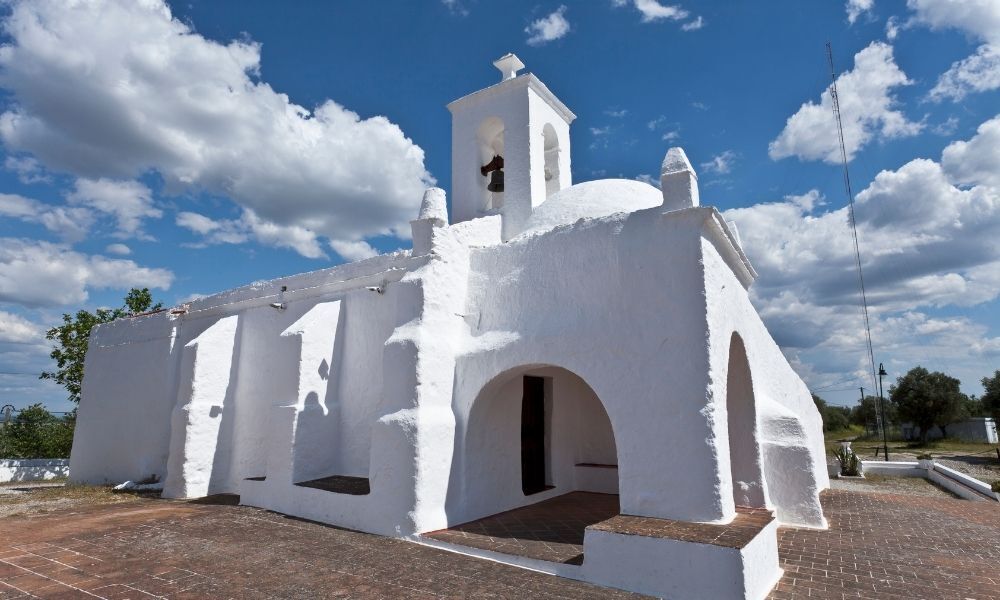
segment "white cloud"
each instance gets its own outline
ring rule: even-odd
[[[378,255],[378,251],[364,241],[330,241],[330,247],[347,261],[354,261],[369,258]]]
[[[939,79],[929,95],[930,99],[937,102],[947,99],[960,102],[969,93],[989,91],[1000,89],[1000,2],[993,0],[907,0],[907,6],[915,13],[907,25],[922,24],[934,29],[954,28],[977,40],[985,42],[974,54],[954,63]]]
[[[88,288],[127,289],[133,287],[170,288],[174,275],[167,269],[141,267],[131,260],[111,259],[97,255],[88,255],[73,251],[62,245],[34,240],[3,238],[0,242],[0,302],[11,302],[29,306],[56,306],[78,304],[88,300]]]
[[[1000,115],[979,125],[976,136],[967,141],[955,141],[945,148],[942,155],[942,164],[951,179],[959,184],[968,185],[980,184],[990,186],[1000,193]]]
[[[612,7],[619,8],[632,4],[639,12],[643,23],[650,23],[664,20],[681,21],[690,17],[690,12],[677,5],[666,5],[657,0],[612,0]],[[702,16],[698,16],[680,27],[685,31],[691,31],[700,29],[706,24]]]
[[[15,194],[4,194],[0,193],[0,216],[25,219],[30,218],[35,218],[42,209],[40,203],[31,199]]]
[[[1000,44],[1000,3],[993,0],[907,0],[907,7],[915,12],[913,19],[916,23],[927,25],[933,29],[954,28],[989,43]]]
[[[71,243],[78,242],[85,238],[94,220],[93,214],[88,209],[53,206],[28,198],[18,195],[0,193],[0,217],[16,218],[26,222],[41,224],[48,230],[56,234],[64,241]]]
[[[690,14],[685,10],[675,5],[662,5],[656,0],[634,0],[634,6],[642,15],[642,22],[651,22],[664,19],[675,20],[681,20],[686,18]]]
[[[652,131],[657,129],[667,121],[666,116],[661,115],[656,118],[651,120],[647,123],[648,130]]]
[[[222,219],[214,220],[201,214],[190,212],[180,212],[176,218],[176,224],[204,237],[207,244],[242,244],[252,238],[267,246],[291,249],[308,258],[323,258],[327,256],[323,251],[315,234],[304,227],[281,225],[262,219],[249,209],[245,209],[240,219]]]
[[[950,136],[955,133],[959,124],[959,120],[957,117],[951,116],[944,121],[931,127],[931,130],[934,134],[944,136]]]
[[[231,221],[218,222],[206,216],[196,213],[186,211],[178,213],[176,220],[176,224],[193,232],[203,235],[207,235],[223,228],[223,223],[227,223]]]
[[[678,140],[681,136],[679,130],[673,130],[665,132],[662,136],[662,140],[667,141],[674,141]]]
[[[939,78],[935,86],[929,93],[929,99],[936,101],[947,99],[960,102],[968,93],[990,91],[1000,88],[1000,45],[995,46],[987,44],[979,47],[976,53],[952,64],[950,68]]]
[[[177,304],[184,304],[208,297],[209,294],[196,293],[191,293],[177,300]]]
[[[892,16],[887,19],[885,27],[885,32],[886,38],[890,41],[894,41],[897,37],[900,31],[906,24],[900,24],[898,17]]]
[[[892,89],[912,83],[894,61],[892,47],[882,42],[874,42],[854,56],[854,69],[838,76],[837,83],[844,130],[844,139],[849,160],[873,139],[891,139],[915,135],[923,128],[923,124],[909,121],[902,112],[895,109],[896,102],[891,93]],[[795,156],[802,160],[821,160],[834,164],[840,162],[840,154],[836,123],[833,113],[831,90],[822,92],[820,103],[807,102],[788,119],[784,129],[769,145],[769,156],[775,160]]]
[[[45,174],[41,164],[35,159],[31,157],[21,157],[9,156],[5,159],[4,166],[6,169],[17,173],[19,180],[23,183],[28,184],[50,182],[51,178]]]
[[[460,0],[442,0],[442,4],[447,8],[454,14],[462,16],[467,16],[469,12]]]
[[[635,180],[651,185],[658,188],[662,185],[659,178],[655,177],[650,174],[640,174],[635,177]]]
[[[66,196],[70,204],[81,204],[114,217],[117,225],[116,237],[150,239],[142,230],[143,220],[147,218],[160,218],[163,212],[154,206],[151,189],[137,181],[119,181],[102,178],[96,180],[84,179],[76,180],[74,190]]]
[[[601,136],[608,135],[612,129],[609,125],[604,127],[590,127],[589,130],[593,136]]]
[[[13,343],[17,344],[34,343],[40,342],[44,337],[44,333],[41,327],[34,323],[16,314],[0,310],[0,343]]]
[[[567,9],[566,5],[562,5],[545,17],[536,20],[529,24],[523,31],[529,35],[526,43],[533,46],[538,46],[563,37],[570,32],[571,28],[569,23],[565,17],[565,13]]]
[[[991,145],[1000,130],[1000,117],[984,123],[975,138],[948,146],[941,162],[917,158],[892,171],[882,171],[857,197],[856,208],[866,287],[874,321],[874,335],[880,356],[890,355],[899,369],[949,356],[960,376],[973,383],[971,376],[985,369],[1000,354],[1000,338],[989,336],[988,328],[966,317],[940,318],[929,313],[937,307],[978,305],[997,301],[1000,289],[1000,188],[996,187],[1000,164],[999,152],[985,153],[981,162],[969,163]],[[773,334],[793,361],[818,365],[830,373],[852,372],[863,378],[865,345],[847,208],[827,210],[819,193],[813,192],[781,201],[725,211],[725,219],[737,222],[746,252],[761,276],[751,290],[755,302]],[[814,385],[822,380],[822,373],[811,372]]]
[[[708,162],[701,163],[701,167],[706,173],[725,174],[730,173],[737,156],[735,152],[731,150],[726,150],[720,154],[716,155]]]
[[[686,23],[681,26],[682,31],[693,31],[698,30],[704,28],[705,22],[702,16],[698,16],[693,20]]]
[[[267,222],[282,226],[303,228],[332,239],[356,239],[383,234],[409,236],[408,223],[415,213],[424,187],[433,181],[424,168],[424,152],[383,116],[364,118],[328,99],[311,111],[294,103],[259,79],[261,45],[244,40],[223,44],[207,39],[173,17],[163,0],[107,0],[68,3],[57,0],[13,1],[3,24],[6,41],[0,52],[0,83],[10,94],[9,109],[0,116],[0,137],[10,152],[33,156],[48,168],[69,172],[87,180],[130,179],[152,170],[164,178],[165,192],[202,191],[227,196]]]
[[[625,109],[608,109],[604,111],[604,114],[613,118],[622,118],[626,116],[629,110]]]
[[[853,25],[861,15],[870,12],[874,7],[874,0],[847,0],[846,7],[848,22]]]
[[[121,256],[126,256],[131,254],[131,249],[127,245],[120,243],[112,243],[105,248],[105,251],[110,254],[113,254]]]

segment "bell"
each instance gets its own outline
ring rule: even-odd
[[[494,170],[492,172],[491,179],[487,187],[490,192],[504,192],[504,175],[502,170]]]

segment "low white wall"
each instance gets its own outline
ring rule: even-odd
[[[586,559],[582,568],[582,579],[597,584],[665,598],[764,599],[783,574],[779,566],[776,532],[778,521],[771,521],[748,545],[741,549],[662,538],[628,535],[590,529],[586,530],[584,547]]]
[[[863,474],[868,474],[890,476],[921,477],[926,477],[926,470],[919,467],[919,463],[912,461],[887,462],[885,461],[861,461]]]
[[[983,482],[978,479],[942,465],[935,463],[934,470],[959,481],[968,486],[978,491],[988,495],[993,494],[989,485]]]
[[[924,477],[963,498],[976,501],[988,500],[996,497],[988,484],[968,475],[936,463],[931,470],[920,467],[918,462],[901,461],[897,462],[875,461],[862,461],[863,473],[892,476]]]
[[[69,459],[14,459],[12,460],[0,460],[0,483],[13,482],[21,482],[49,480],[68,476],[69,470]]]

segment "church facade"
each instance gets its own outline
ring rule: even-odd
[[[622,519],[641,518],[663,534],[634,532],[628,525],[587,528],[582,565],[560,565],[549,572],[636,591],[681,598],[712,590],[711,597],[763,597],[780,576],[775,531],[778,524],[825,527],[818,493],[828,486],[821,421],[805,385],[790,367],[750,302],[748,291],[756,276],[733,225],[699,202],[697,176],[681,148],[671,148],[663,162],[660,189],[631,179],[571,182],[570,125],[576,116],[511,54],[496,61],[502,81],[452,103],[453,174],[450,220],[443,189],[428,189],[412,224],[413,249],[230,290],[170,310],[99,326],[91,336],[70,470],[72,481],[96,483],[159,478],[166,497],[188,498],[220,493],[239,494],[241,503],[362,531],[432,543],[422,535],[576,491],[617,495]],[[726,529],[747,514],[770,515],[739,548],[677,538],[670,524],[697,523]]]

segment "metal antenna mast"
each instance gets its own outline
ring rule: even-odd
[[[861,299],[861,304],[865,327],[868,353],[873,385],[873,389],[878,390],[878,377],[876,373],[868,307],[861,260],[855,213],[854,197],[849,174],[848,164],[839,99],[836,82],[836,72],[834,67],[831,42],[826,42],[826,48],[831,77],[831,94],[833,110],[837,124],[845,187],[849,202],[849,220],[851,225]],[[881,425],[884,440],[886,436],[884,417],[884,398],[880,398]],[[888,451],[885,447],[885,459],[888,460]]]

